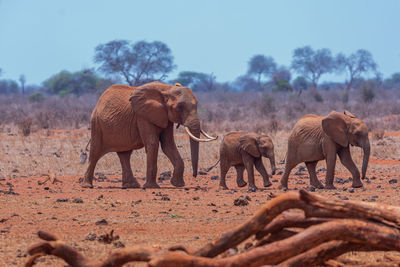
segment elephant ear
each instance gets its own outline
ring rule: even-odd
[[[348,139],[347,133],[348,131],[348,127],[345,119],[343,114],[333,111],[327,117],[322,120],[322,128],[324,132],[338,144],[344,147],[347,147],[349,142]]]
[[[346,110],[345,109],[344,114],[351,118],[356,118],[356,116],[350,112]]]
[[[242,135],[239,139],[239,142],[240,148],[248,153],[252,156],[256,158],[260,157],[261,155],[258,149],[257,139],[259,136],[255,134],[244,134],[246,135]]]
[[[144,85],[139,87],[131,94],[130,99],[131,104],[134,111],[139,115],[143,117],[153,124],[157,126],[162,128],[166,128],[168,124],[168,115],[167,108],[165,102],[166,95],[165,95],[159,90],[150,85]]]

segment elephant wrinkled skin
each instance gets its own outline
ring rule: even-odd
[[[179,83],[173,86],[157,82],[153,82],[137,87],[122,85],[114,85],[108,88],[101,96],[92,114],[91,121],[91,133],[89,163],[83,182],[82,187],[93,187],[93,174],[97,161],[108,152],[117,152],[122,168],[122,188],[137,188],[141,186],[132,173],[130,162],[131,151],[145,147],[147,158],[146,182],[143,188],[155,188],[159,187],[156,181],[159,142],[163,151],[172,163],[174,169],[171,183],[178,187],[184,186],[183,174],[184,170],[184,163],[177,149],[173,135],[173,123],[182,124],[191,135],[191,155],[193,175],[197,175],[199,147],[199,141],[210,141],[214,138],[200,139],[200,133],[206,134],[201,130],[197,112],[197,101],[190,88],[182,87]]]
[[[285,171],[281,179],[281,187],[287,189],[289,175],[292,169],[299,163],[304,162],[309,172],[311,185],[317,188],[324,188],[317,178],[315,169],[319,160],[325,159],[327,167],[325,189],[335,189],[333,184],[336,159],[337,154],[341,162],[351,173],[353,178],[352,187],[362,187],[362,183],[360,179],[360,173],[353,161],[350,152],[349,145],[361,147],[363,149],[362,178],[365,179],[370,153],[370,144],[368,136],[368,130],[366,124],[348,111],[343,114],[335,111],[333,111],[327,116],[306,115],[299,120],[294,127],[288,140],[288,147],[286,157],[286,162]]]
[[[243,173],[245,168],[248,175],[249,189],[257,189],[254,180],[254,165],[263,178],[263,183],[264,187],[268,187],[272,185],[269,180],[269,176],[262,162],[262,157],[267,157],[270,161],[272,170],[272,174],[275,174],[275,165],[274,146],[271,139],[265,135],[259,135],[255,133],[237,132],[232,132],[225,135],[220,146],[220,168],[221,174],[220,187],[223,189],[228,189],[225,178],[228,171],[231,166],[235,166],[237,174],[237,184],[239,187],[243,187],[247,184],[243,179]]]

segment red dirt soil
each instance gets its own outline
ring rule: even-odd
[[[56,177],[60,182],[52,183],[52,179],[42,184],[48,178],[44,176],[28,177],[18,173],[0,178],[0,266],[22,265],[26,256],[26,248],[39,241],[36,234],[38,230],[50,231],[60,236],[66,243],[76,247],[89,257],[96,258],[103,258],[117,248],[112,244],[104,244],[97,241],[89,241],[84,239],[91,232],[98,236],[109,232],[113,229],[125,246],[141,245],[146,246],[160,246],[164,248],[179,244],[192,248],[198,248],[251,217],[258,209],[272,198],[283,192],[278,189],[280,174],[272,177],[273,187],[262,189],[262,179],[257,172],[255,179],[260,190],[254,193],[247,192],[247,188],[238,188],[235,183],[235,173],[231,170],[228,175],[227,182],[230,190],[218,190],[218,180],[212,180],[210,176],[219,175],[218,167],[206,175],[200,175],[196,178],[190,177],[190,167],[187,167],[185,176],[186,186],[182,188],[174,188],[168,180],[159,183],[162,189],[121,189],[121,174],[106,174],[105,182],[94,181],[94,189],[82,189],[78,181],[81,176],[60,175]],[[335,175],[337,190],[316,190],[317,193],[329,198],[382,202],[400,206],[400,193],[399,160],[371,158],[368,173],[369,180],[363,180],[364,188],[351,189],[350,174],[338,162]],[[307,171],[296,174],[297,168],[290,174],[289,185],[290,190],[309,189],[309,180]],[[378,259],[383,259],[384,253],[360,253],[343,256],[359,262],[374,262]],[[53,257],[44,257],[39,260],[38,266],[65,266],[64,262]],[[234,206],[234,200],[241,196],[250,196],[249,205],[241,207]],[[53,131],[53,136],[86,135],[88,131],[77,132]],[[136,165],[141,172],[134,174],[138,177],[143,177],[145,167]],[[317,177],[324,183],[325,170],[320,170]],[[378,152],[382,148],[374,143],[372,148]],[[210,154],[216,153],[218,147],[214,144]],[[284,146],[284,137],[277,141]],[[356,162],[359,167],[360,156],[356,156]],[[279,171],[284,168],[284,164],[278,164]],[[108,223],[98,224],[103,218]],[[397,146],[397,140],[389,146]],[[144,185],[144,179],[138,179],[140,183]],[[85,143],[88,139],[82,139],[81,144]],[[278,156],[277,163],[282,158]],[[202,164],[207,166],[209,162]]]

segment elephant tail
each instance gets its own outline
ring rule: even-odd
[[[88,148],[90,144],[91,140],[91,138],[90,138],[85,148],[85,151],[89,151]]]
[[[220,157],[217,162],[212,166],[210,167],[205,169],[205,172],[209,172],[210,171],[216,166],[217,166],[220,161]]]

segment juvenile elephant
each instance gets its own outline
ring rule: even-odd
[[[294,127],[288,140],[288,148],[286,156],[286,164],[284,173],[281,179],[281,187],[287,189],[288,183],[288,178],[291,170],[298,164],[304,161],[309,172],[311,185],[317,188],[324,188],[317,178],[315,169],[319,160],[326,159],[327,168],[325,189],[335,189],[333,184],[336,159],[336,155],[339,155],[340,160],[345,167],[350,171],[353,177],[352,187],[362,187],[359,172],[351,157],[349,145],[361,147],[363,149],[362,178],[365,179],[370,153],[370,146],[367,127],[365,123],[349,112],[345,110],[344,114],[334,111],[327,116],[307,115],[300,119]]]
[[[254,165],[263,178],[264,187],[268,187],[272,185],[269,180],[269,176],[262,162],[262,156],[267,157],[270,161],[272,170],[272,174],[275,174],[275,165],[274,146],[272,141],[267,135],[259,135],[255,133],[237,132],[232,132],[225,135],[220,146],[220,168],[221,174],[220,187],[223,189],[228,189],[225,179],[228,171],[231,166],[235,166],[237,174],[237,184],[240,188],[246,186],[247,184],[243,179],[243,173],[246,168],[248,176],[249,189],[256,190],[257,188],[254,181]]]
[[[156,179],[159,142],[163,151],[171,162],[174,168],[171,184],[178,187],[184,186],[183,174],[184,170],[184,163],[177,149],[173,135],[173,124],[183,125],[190,137],[191,155],[193,175],[197,176],[199,146],[199,141],[211,141],[215,139],[209,136],[202,131],[197,113],[197,100],[190,89],[177,84],[173,86],[157,82],[153,82],[135,88],[130,86],[122,85],[114,85],[108,88],[101,96],[92,114],[91,121],[91,134],[89,164],[83,180],[83,187],[93,187],[93,174],[97,161],[108,152],[117,152],[122,168],[122,188],[137,188],[141,186],[131,172],[130,158],[132,151],[144,147],[147,155],[147,169],[146,174],[147,180],[143,188],[159,188]],[[206,136],[206,139],[200,139],[200,133]]]

